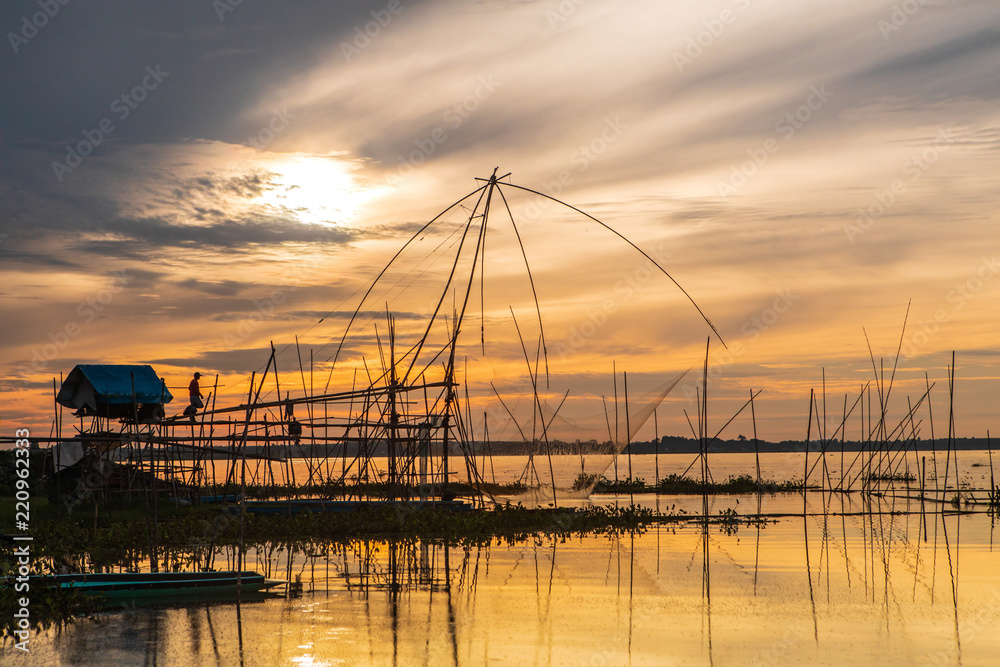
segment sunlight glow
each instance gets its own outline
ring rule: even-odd
[[[334,225],[350,221],[357,213],[362,204],[373,196],[374,192],[361,184],[354,176],[354,165],[333,154],[325,155],[291,154],[285,155],[271,154],[260,166],[276,176],[270,187],[258,200],[262,204],[287,212],[302,222],[310,224]]]

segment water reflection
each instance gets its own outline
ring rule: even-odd
[[[742,508],[798,507],[801,515],[749,526],[703,522],[653,527],[643,532],[450,545],[441,540],[370,540],[266,546],[247,550],[246,566],[288,583],[279,595],[232,603],[206,601],[181,607],[135,608],[112,612],[40,635],[26,664],[87,663],[167,665],[186,664],[556,665],[561,664],[599,665],[844,663],[869,664],[989,664],[1000,651],[1000,567],[993,547],[994,515],[923,511],[922,503],[811,493],[803,511],[801,496],[766,499],[739,497]],[[240,557],[231,550],[220,549],[213,555],[218,566],[235,566]],[[699,498],[706,515],[719,514],[711,499]],[[674,504],[675,498],[649,498],[648,503]]]

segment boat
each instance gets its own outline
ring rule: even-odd
[[[146,599],[160,598],[167,601],[179,598],[208,596],[215,598],[246,593],[258,593],[286,583],[282,581],[266,579],[263,575],[252,571],[231,571],[209,572],[194,572],[100,573],[72,573],[37,577],[39,585],[58,586],[62,588],[100,596],[109,601],[127,599]]]

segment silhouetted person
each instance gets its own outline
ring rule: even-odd
[[[195,372],[192,380],[189,385],[190,403],[196,410],[204,407],[203,396],[200,389],[199,382],[201,375],[199,372]]]

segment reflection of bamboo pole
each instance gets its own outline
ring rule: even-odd
[[[810,600],[814,630],[814,637],[817,644],[819,644],[818,633],[818,623],[811,571],[808,535],[808,519],[806,515],[803,515],[804,547]],[[812,418],[812,401],[810,401],[810,425]]]
[[[941,517],[942,532],[944,537],[948,562],[954,613],[954,624],[956,647],[960,662],[961,652],[961,645],[959,628],[958,607],[958,562],[960,541],[956,535],[956,546],[955,559],[953,563],[945,515],[943,513]],[[960,531],[960,525],[961,513],[956,514],[957,531]]]

